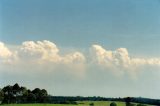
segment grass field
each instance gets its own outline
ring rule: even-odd
[[[0,105],[3,106],[89,106],[90,103],[94,103],[94,106],[110,106],[110,103],[112,102],[108,101],[93,101],[95,102],[89,101],[85,101],[81,102],[78,102],[78,105],[64,104],[12,104]],[[125,103],[123,102],[114,102],[118,105],[116,106],[125,106]],[[150,105],[149,105],[147,106],[152,106]]]

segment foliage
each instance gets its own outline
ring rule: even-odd
[[[3,100],[4,98],[4,93],[0,88],[0,105]]]
[[[46,90],[44,89],[41,90],[40,88],[35,88],[32,92],[31,90],[26,88],[26,87],[21,86],[21,88],[16,82],[16,84],[12,86],[10,85],[6,86],[1,90],[0,95],[0,100],[2,100],[2,103],[6,104],[15,103],[43,103],[47,102],[46,99],[47,101],[48,94]]]
[[[33,90],[27,89],[26,87],[20,86],[17,83],[12,86],[13,85],[8,85],[0,89],[0,102],[1,104],[1,100],[4,104],[10,104],[14,103],[18,104],[38,103],[61,104],[68,104],[77,105],[75,104],[82,105],[77,102],[78,101],[90,101],[87,106],[91,105],[97,106],[96,101],[120,101],[124,103],[125,102],[127,106],[146,106],[142,104],[145,104],[160,105],[160,100],[158,99],[140,98],[142,97],[136,98],[131,97],[123,98],[106,98],[97,96],[89,97],[75,96],[77,97],[71,96],[52,96],[48,95],[47,91],[44,89],[36,88]],[[110,103],[105,106],[109,106],[111,102]],[[92,100],[93,102],[93,104],[89,104],[91,103]],[[138,105],[134,103],[139,103]],[[119,104],[116,105],[120,106]],[[102,104],[101,106],[103,106]]]
[[[116,106],[118,105],[114,102],[110,103],[110,106]]]
[[[94,103],[91,103],[88,105],[93,106],[94,106]]]

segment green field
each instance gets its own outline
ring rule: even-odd
[[[78,102],[78,105],[64,104],[12,104],[0,105],[3,106],[89,106],[90,103],[94,103],[94,106],[110,106],[110,103],[112,102],[108,101],[93,101],[95,102],[89,101],[85,101],[81,102]],[[116,106],[125,106],[125,103],[123,102],[114,102],[118,105]]]

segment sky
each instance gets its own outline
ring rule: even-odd
[[[36,87],[45,88],[52,95],[75,96],[92,96],[115,97],[121,97],[132,96],[137,97],[160,98],[158,93],[160,88],[159,82],[160,78],[160,17],[159,11],[160,11],[160,0],[0,0],[0,88],[9,84],[18,83],[31,89]]]

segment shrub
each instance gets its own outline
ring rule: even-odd
[[[116,106],[118,105],[114,102],[110,103],[110,106]]]
[[[88,105],[93,106],[94,106],[94,103],[91,103]]]

